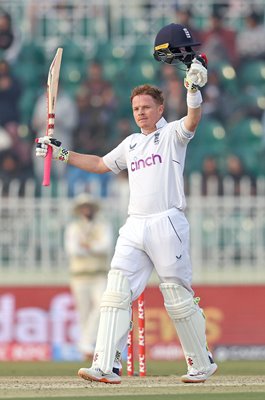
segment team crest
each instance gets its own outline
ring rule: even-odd
[[[155,145],[159,144],[159,140],[160,132],[156,132],[154,136],[154,143]]]

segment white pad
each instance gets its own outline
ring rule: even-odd
[[[128,335],[130,325],[131,309],[131,293],[130,284],[128,278],[122,274],[122,272],[118,270],[111,270],[108,275],[108,281],[106,290],[103,295],[101,303],[100,314],[100,319],[96,346],[93,363],[93,367],[101,369],[104,373],[111,373],[112,371],[118,343],[126,335]]]
[[[176,328],[177,332],[186,360],[189,369],[192,367],[199,371],[204,371],[209,369],[210,365],[208,354],[205,329],[205,319],[200,308],[195,302],[190,292],[182,286],[172,283],[163,283],[159,285],[164,298],[164,305]]]

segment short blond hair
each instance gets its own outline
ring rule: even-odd
[[[164,104],[164,98],[162,90],[155,86],[147,84],[146,84],[135,87],[133,90],[132,90],[130,99],[132,104],[133,99],[135,96],[144,94],[149,95],[159,104]]]

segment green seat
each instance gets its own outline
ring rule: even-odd
[[[133,58],[134,61],[149,60],[154,62],[157,63],[153,57],[154,47],[153,48],[153,43],[148,43],[150,44],[136,44],[134,49]]]
[[[226,131],[222,123],[216,119],[212,118],[202,117],[201,121],[200,122],[196,131],[195,140],[201,141],[200,142],[199,144],[206,146],[215,146],[218,148],[220,148],[224,146],[226,141]]]
[[[221,165],[223,157],[227,150],[227,141],[226,132],[224,127],[218,120],[211,118],[207,118],[203,117],[196,131],[195,137],[191,140],[187,148],[187,153],[185,170],[187,174],[189,174],[195,171],[201,171],[204,158],[211,156],[215,157]]]
[[[264,165],[264,153],[262,154],[261,148],[245,146],[240,146],[234,150],[233,154],[237,155],[241,160],[244,166],[246,171],[254,176],[264,175],[265,174]]]
[[[30,125],[31,123],[34,108],[38,95],[38,91],[33,88],[29,88],[25,91],[24,91],[20,99],[19,106],[20,111],[21,115],[21,123]]]
[[[63,63],[72,62],[84,64],[85,60],[85,54],[84,52],[78,44],[72,41],[68,40],[66,41],[61,43],[60,47],[64,48],[63,49],[62,61]]]
[[[40,66],[45,64],[45,55],[43,50],[36,43],[28,41],[24,43],[21,49],[19,54],[17,64],[22,64],[27,63],[36,64]]]
[[[44,80],[48,78],[44,76],[47,75],[44,65],[35,64],[34,62],[26,61],[23,63],[17,63],[13,66],[12,70],[15,76],[22,82],[23,86],[27,88],[29,87],[38,88],[44,81]]]
[[[200,172],[202,171],[203,163],[204,159],[208,157],[212,157],[216,159],[218,165],[222,166],[225,153],[225,151],[221,151],[221,150],[214,147],[208,146],[202,146],[204,145],[196,146],[192,145],[192,140],[191,142],[187,148],[186,160],[185,165],[185,175],[189,175],[194,172]]]
[[[151,84],[157,84],[158,65],[155,64],[155,61],[150,60],[146,60],[140,61],[139,59],[139,62],[135,62],[131,64],[130,65],[126,71],[128,82],[130,82],[131,86],[141,85],[146,83]]]
[[[128,67],[128,61],[123,59],[114,59],[113,58],[106,60],[108,61],[102,64],[104,77],[108,80],[114,83],[117,79],[118,82],[123,79],[124,76],[126,76],[126,72],[125,72]]]
[[[85,75],[84,67],[83,69],[78,63],[74,62],[65,62],[61,64],[60,79],[60,85],[73,97],[76,93]]]
[[[214,71],[216,71],[218,76],[221,87],[227,91],[233,94],[238,94],[238,85],[239,85],[237,73],[236,72],[232,65],[227,62],[220,62],[210,66],[210,68]]]
[[[242,160],[248,171],[249,171],[256,175],[260,174],[263,163],[264,153],[262,154],[263,148],[264,150],[262,139],[263,132],[261,123],[258,119],[254,118],[244,118],[228,128],[229,146]]]
[[[133,46],[129,45],[123,45],[125,44],[106,42],[108,43],[100,44],[98,46],[97,51],[94,58],[100,62],[105,63],[112,60],[113,61],[123,61],[130,60],[132,56],[134,50]]]
[[[252,85],[255,86],[265,85],[265,61],[262,61],[256,60],[254,61],[250,61],[244,64],[240,69],[239,73],[239,77],[240,83],[244,86]]]
[[[259,146],[261,145],[263,132],[262,125],[259,119],[248,117],[242,119],[233,125],[229,127],[228,137],[229,139],[229,143],[233,146],[239,147],[242,146],[249,146],[254,145]]]
[[[240,115],[251,116],[258,115],[262,115],[265,109],[265,87],[251,87],[251,90],[245,89],[241,90],[241,95],[236,99],[235,106],[235,113],[239,113]]]

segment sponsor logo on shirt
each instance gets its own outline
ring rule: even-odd
[[[131,171],[133,171],[133,172],[140,169],[152,166],[157,164],[161,164],[162,162],[162,157],[158,154],[152,154],[152,155],[145,158],[146,159],[142,159],[136,160],[131,162]]]

